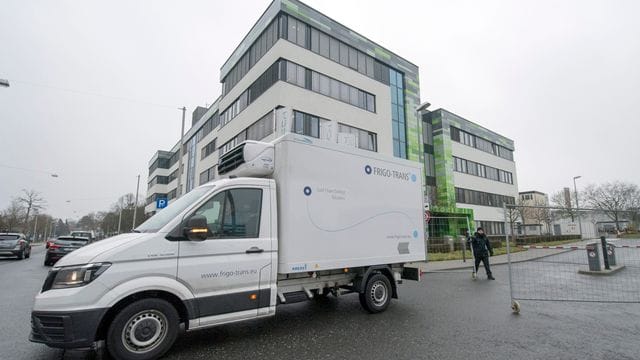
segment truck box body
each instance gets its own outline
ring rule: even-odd
[[[274,159],[275,167],[273,175],[278,191],[278,223],[279,253],[278,272],[282,274],[344,268],[382,264],[392,264],[425,260],[422,183],[422,170],[419,163],[388,157],[372,152],[294,134],[289,134],[274,140]]]

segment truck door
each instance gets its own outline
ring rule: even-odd
[[[193,213],[206,216],[209,230],[207,239],[202,241],[181,241],[179,248],[178,271],[178,280],[187,285],[195,296],[196,311],[199,316],[199,326],[203,326],[228,321],[254,317],[258,315],[258,308],[268,307],[270,298],[270,286],[261,283],[261,272],[263,283],[265,271],[270,273],[272,247],[271,242],[270,203],[271,199],[269,187],[229,187],[215,194]]]

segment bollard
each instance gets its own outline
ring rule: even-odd
[[[586,247],[587,252],[588,260],[589,271],[601,271],[601,269],[598,251],[597,243],[592,243],[594,244],[588,244]]]
[[[466,241],[467,241],[465,237],[464,236],[460,236],[459,238],[461,242],[462,254],[463,258],[463,262],[466,262]]]
[[[609,258],[607,254],[607,244],[605,236],[602,236],[601,239],[601,243],[603,254],[604,265],[606,270],[610,270]]]
[[[610,266],[615,266],[617,265],[615,251],[615,247],[613,244],[607,243],[607,250],[606,255],[608,259],[608,262]]]

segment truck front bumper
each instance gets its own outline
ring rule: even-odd
[[[99,324],[107,309],[98,309],[75,311],[33,311],[31,315],[31,332],[29,338],[31,342],[43,343],[51,347],[58,348],[86,348],[91,346],[95,340]]]

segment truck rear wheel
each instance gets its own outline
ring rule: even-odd
[[[359,294],[360,302],[364,309],[371,313],[379,313],[385,311],[389,305],[391,300],[392,292],[391,284],[389,280],[385,275],[379,273],[371,275],[368,279],[363,293]]]
[[[165,300],[155,298],[153,299],[143,299],[128,305],[117,314],[109,327],[107,335],[107,349],[112,356],[117,359],[133,359],[138,360],[157,359],[169,350],[177,337],[179,324],[179,317],[175,307]]]

